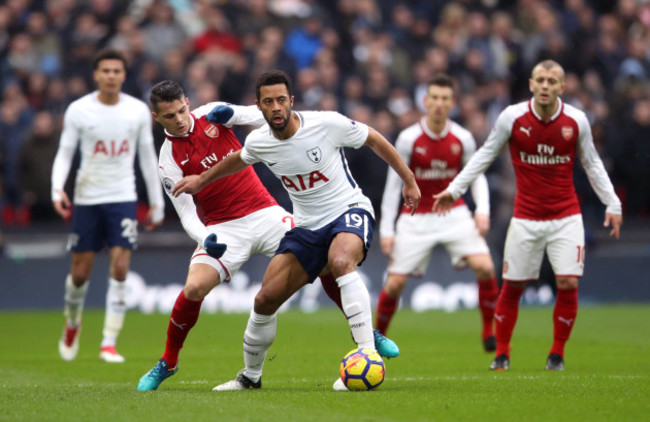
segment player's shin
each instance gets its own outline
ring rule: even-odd
[[[122,328],[127,308],[126,299],[126,283],[123,281],[121,282],[111,277],[108,282],[108,289],[106,299],[106,311],[103,332],[103,338],[101,347],[111,346],[115,346],[117,338]]]
[[[266,315],[258,314],[252,309],[244,335],[244,356],[245,366],[244,375],[252,381],[257,382],[261,377],[266,353],[273,342],[276,334],[277,324],[277,313],[270,315]]]
[[[573,289],[558,289],[553,315],[554,325],[554,341],[549,354],[557,354],[564,357],[564,351],[565,343],[569,338],[574,325],[578,310],[578,288]]]
[[[499,290],[496,277],[494,276],[488,279],[478,279],[479,309],[481,313],[483,329],[482,330],[482,337],[484,340],[493,334],[494,330],[493,331],[494,316]]]
[[[369,293],[366,287],[358,273],[355,271],[337,278],[336,281],[339,286],[341,293],[341,300],[344,312],[349,323],[354,340],[360,348],[369,348],[375,351],[374,339],[372,327],[372,316]]]
[[[504,282],[503,286],[498,298],[495,311],[496,331],[496,339],[497,343],[496,356],[503,354],[509,357],[510,341],[517,321],[519,308],[519,303],[525,287],[525,283],[519,283],[516,286],[506,282]]]
[[[67,275],[65,283],[64,308],[64,312],[68,325],[72,328],[77,327],[80,323],[86,295],[89,283],[87,282],[80,287],[75,286],[73,282],[70,274]]]
[[[384,335],[385,335],[392,319],[398,307],[399,301],[399,296],[391,297],[387,294],[385,289],[382,290],[378,299],[376,321],[376,328]]]

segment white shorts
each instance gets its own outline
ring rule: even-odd
[[[397,220],[395,240],[388,270],[389,273],[400,274],[408,274],[419,277],[425,273],[434,247],[440,243],[450,254],[452,265],[457,269],[463,268],[467,265],[465,258],[472,255],[489,254],[489,249],[486,242],[477,229],[472,215],[467,206],[462,205],[453,208],[450,212],[443,216],[432,213],[416,214],[401,214]]]
[[[503,279],[513,281],[538,280],[544,252],[546,251],[554,272],[555,276],[574,276],[579,277],[583,276],[585,253],[584,228],[581,214],[577,214],[566,218],[544,221],[540,221],[512,218],[509,227],[504,248]]]
[[[190,265],[200,263],[210,265],[219,272],[221,281],[228,281],[253,254],[260,253],[272,257],[285,233],[293,227],[293,216],[280,206],[272,206],[257,211],[239,219],[208,226],[209,232],[217,234],[217,242],[227,244],[227,250],[221,258],[216,259],[208,255],[204,248],[199,244],[191,259]]]

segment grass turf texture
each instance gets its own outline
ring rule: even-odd
[[[75,362],[64,362],[58,357],[57,344],[64,322],[60,312],[0,312],[2,331],[0,338],[0,421],[192,421],[215,420],[238,421],[500,421],[601,421],[650,420],[650,307],[645,305],[581,307],[571,341],[567,344],[565,372],[545,372],[544,367],[552,336],[552,308],[522,308],[513,338],[510,372],[492,372],[487,369],[493,356],[482,351],[479,336],[479,314],[475,310],[452,313],[432,312],[417,314],[407,310],[399,311],[389,334],[400,345],[402,356],[386,361],[387,379],[377,391],[353,393],[331,391],[341,357],[354,347],[343,315],[333,309],[305,315],[294,310],[279,316],[277,339],[267,355],[262,390],[214,393],[211,388],[234,377],[243,364],[241,343],[247,315],[203,314],[190,335],[181,354],[180,371],[153,392],[136,392],[137,380],[156,363],[163,350],[168,316],[129,313],[117,347],[127,360],[125,364],[107,364],[98,359],[104,311],[85,311],[80,353]]]

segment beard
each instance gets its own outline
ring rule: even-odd
[[[283,119],[281,123],[275,123],[271,120],[268,121],[269,126],[274,130],[277,131],[283,131],[287,126],[289,122],[289,119],[283,117]]]

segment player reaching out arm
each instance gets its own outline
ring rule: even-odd
[[[173,192],[176,196],[186,192],[198,193],[215,184],[217,179],[257,162],[264,162],[282,183],[289,194],[294,209],[295,227],[285,234],[267,269],[244,335],[244,353],[245,367],[235,379],[214,388],[218,391],[260,388],[265,356],[275,337],[278,308],[299,289],[320,274],[333,274],[340,289],[342,308],[347,317],[354,340],[358,346],[374,349],[369,293],[356,269],[363,262],[374,231],[374,214],[369,199],[363,195],[350,173],[341,151],[342,147],[359,147],[366,145],[387,161],[404,180],[404,202],[415,211],[421,198],[414,176],[387,140],[364,124],[350,120],[336,112],[296,112],[292,110],[291,80],[281,71],[267,71],[258,78],[256,89],[257,103],[268,125],[250,133],[240,154],[234,154],[200,176],[186,177],[177,184]]]
[[[547,359],[546,370],[564,370],[564,348],[574,324],[578,308],[578,281],[584,270],[585,250],[584,231],[581,213],[573,182],[574,160],[578,157],[592,186],[602,203],[606,205],[604,226],[611,226],[610,235],[619,239],[622,220],[621,205],[594,145],[588,120],[583,112],[572,106],[562,102],[559,96],[565,90],[564,71],[559,63],[546,59],[534,66],[529,84],[533,99],[506,108],[499,116],[489,137],[463,170],[449,185],[446,190],[435,196],[434,210],[442,214],[446,213],[475,177],[484,172],[503,148],[508,145],[515,172],[517,192],[515,198],[514,211],[504,246],[503,277],[504,281],[495,312],[497,349],[490,370],[508,370],[510,360],[510,340],[516,323],[520,299],[526,282],[538,278],[545,250],[556,277],[557,295],[553,316],[554,326],[554,340]]]

